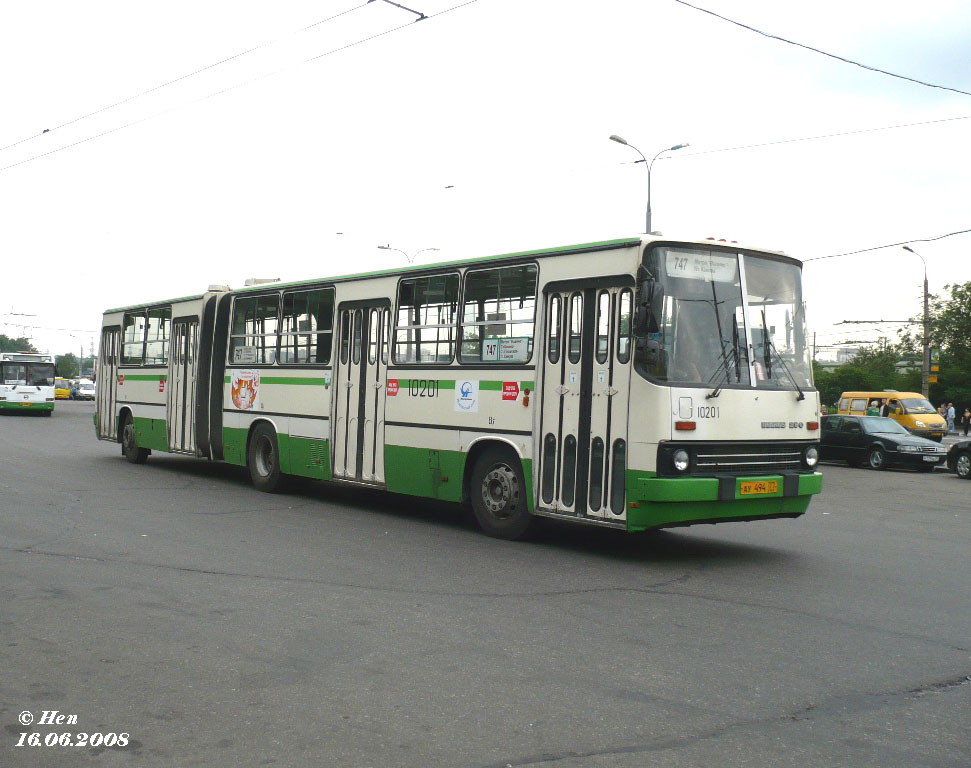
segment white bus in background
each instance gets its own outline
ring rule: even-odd
[[[800,516],[822,484],[816,468],[820,405],[812,383],[799,262],[783,254],[721,242],[636,237],[365,274],[258,285],[111,309],[104,314],[99,364],[97,428],[99,438],[119,442],[127,459],[141,464],[152,451],[179,453],[246,466],[256,488],[273,492],[291,475],[450,501],[470,501],[480,524],[488,534],[509,539],[524,535],[538,516],[635,531],[692,524]]]
[[[55,361],[53,355],[25,352],[1,352],[0,357],[0,410],[23,412],[31,411],[43,413],[46,417],[52,415],[55,402]]]

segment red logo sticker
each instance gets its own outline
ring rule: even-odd
[[[124,374],[118,374],[118,384],[123,386],[124,382]]]
[[[165,381],[160,379],[159,382],[159,387],[158,391],[163,394],[165,390]]]
[[[395,396],[398,394],[399,384],[397,379],[387,379],[387,392],[388,396]]]
[[[505,401],[513,401],[517,400],[520,392],[518,382],[503,382],[502,391],[502,399]]]

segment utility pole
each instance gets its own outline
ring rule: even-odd
[[[925,399],[929,397],[929,386],[930,364],[929,353],[930,349],[929,330],[929,304],[928,287],[927,266],[924,257],[908,246],[903,246],[903,249],[916,255],[920,258],[924,265],[923,300],[923,324],[922,367],[922,386],[921,393]]]

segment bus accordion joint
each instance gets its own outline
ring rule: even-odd
[[[675,421],[675,427],[676,431],[694,431],[696,428],[696,421]]]

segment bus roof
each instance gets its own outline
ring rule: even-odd
[[[537,258],[590,251],[607,250],[638,246],[645,242],[645,236],[630,237],[492,255],[488,255],[428,264],[412,265],[365,272],[281,282],[265,282],[233,289],[231,293],[263,292],[277,288],[323,283],[335,283],[371,277],[377,277],[463,266],[486,262],[509,261],[525,258]],[[672,238],[655,235],[654,239],[666,242],[725,248],[736,247],[740,250],[756,250],[782,257],[795,263],[801,262],[780,251],[748,247],[738,243],[710,238],[703,240]],[[105,310],[103,314],[199,299],[205,294],[128,305]]]

